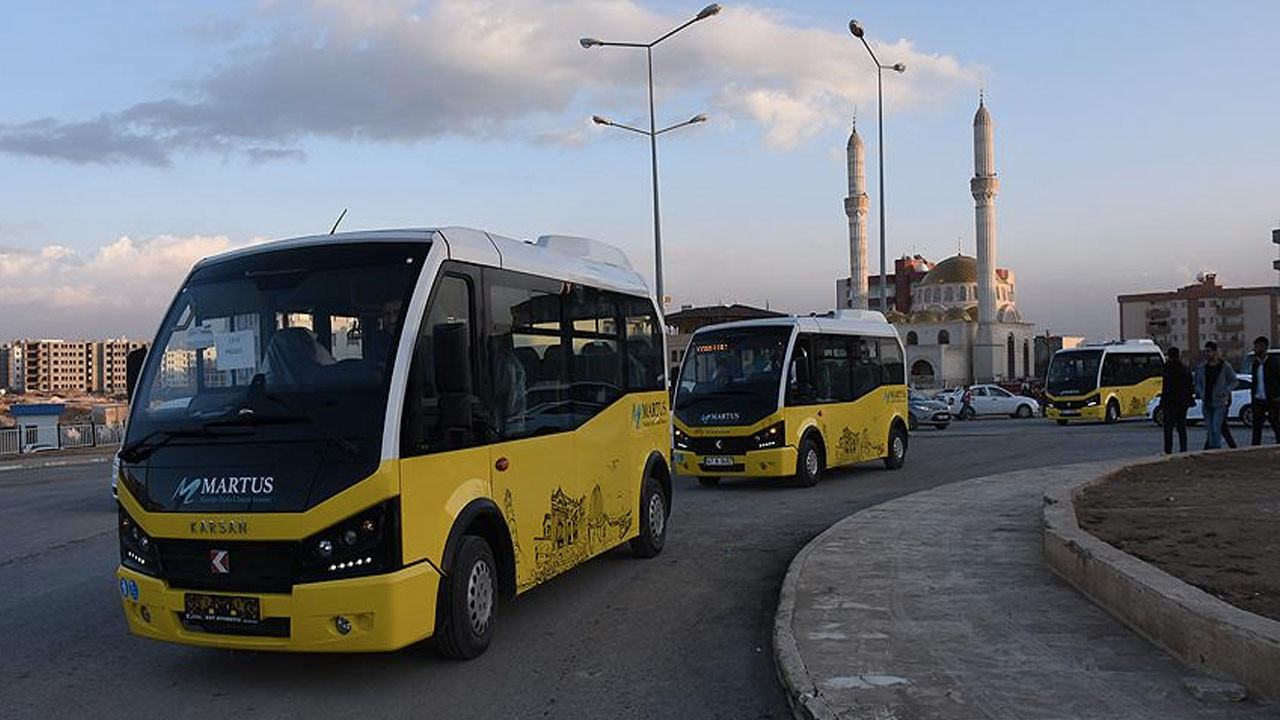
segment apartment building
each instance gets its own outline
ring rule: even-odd
[[[131,350],[146,347],[145,342],[123,339],[92,341],[70,341],[59,339],[25,339],[8,344],[0,354],[8,371],[8,383],[2,385],[17,390],[55,392],[89,392],[109,394],[123,394],[127,388],[126,357]]]
[[[1265,336],[1275,343],[1280,333],[1280,286],[1229,288],[1220,285],[1215,274],[1209,273],[1198,277],[1196,283],[1171,292],[1145,293],[1118,296],[1120,315],[1120,336],[1125,339],[1150,338],[1163,348],[1174,346],[1184,349],[1192,361],[1196,361],[1204,342],[1215,341],[1226,358],[1235,364],[1251,350],[1254,337]]]

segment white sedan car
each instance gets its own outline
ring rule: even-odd
[[[1040,414],[1040,403],[1033,398],[1014,394],[997,385],[986,384],[971,386],[973,414],[962,418],[962,406],[963,388],[955,388],[938,395],[951,407],[954,417],[961,419],[971,419],[975,416],[988,415],[1006,415],[1017,418],[1030,418]]]
[[[1251,375],[1239,374],[1237,388],[1233,391],[1229,417],[1238,421],[1247,427],[1251,427],[1252,423],[1251,392],[1252,388],[1252,380]],[[1163,417],[1160,405],[1161,395],[1156,395],[1149,403],[1147,408],[1148,416],[1155,424],[1162,425]],[[1203,421],[1203,411],[1201,399],[1197,397],[1193,406],[1188,408],[1187,415],[1188,424]]]

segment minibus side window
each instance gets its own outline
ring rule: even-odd
[[[827,403],[853,400],[851,371],[848,344],[843,336],[816,336],[814,341],[815,353],[814,367],[816,398],[818,403]]]
[[[881,367],[874,338],[868,338],[853,336],[849,336],[845,338],[849,346],[849,352],[852,363],[852,399],[858,399],[869,393],[881,385]]]
[[[897,342],[890,338],[878,338],[879,354],[882,370],[882,385],[905,385],[905,366],[901,348]]]
[[[1100,386],[1113,386],[1121,384],[1121,377],[1125,374],[1122,368],[1122,363],[1125,357],[1117,353],[1107,353],[1104,358],[1101,373]]]
[[[792,353],[791,365],[788,372],[787,389],[785,401],[787,406],[800,406],[813,404],[816,399],[812,376],[811,359],[812,338],[808,335],[799,335]]]
[[[624,387],[622,371],[623,366],[621,312],[617,298],[592,288],[575,285],[569,295],[568,310],[572,339],[571,396],[578,425],[585,422],[622,396]]]
[[[486,341],[491,381],[490,420],[494,434],[505,440],[559,432],[571,429],[576,425],[570,396],[568,334],[562,322],[562,283],[500,270],[485,270],[488,301],[488,322]]]
[[[422,323],[411,364],[410,377],[406,390],[406,408],[402,435],[403,453],[406,457],[473,446],[482,442],[484,434],[484,409],[476,393],[475,386],[477,354],[473,345],[474,290],[468,278],[455,275],[443,275],[434,292],[430,308]]]
[[[666,371],[663,359],[663,335],[654,306],[646,299],[628,297],[623,299],[625,316],[626,372],[628,391],[643,391],[666,390]]]

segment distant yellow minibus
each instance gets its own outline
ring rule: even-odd
[[[836,318],[790,317],[710,325],[693,335],[681,369],[673,403],[673,463],[678,473],[697,477],[700,483],[709,486],[733,477],[797,478],[803,485],[816,485],[825,469],[878,459],[892,470],[903,466],[908,448],[908,411],[903,348],[895,329],[877,312],[843,310]]]
[[[669,424],[663,320],[645,284],[617,249],[591,240],[554,236],[523,243],[463,227],[313,236],[257,246],[200,261],[182,284],[142,367],[118,464],[120,565],[116,576],[129,629],[141,637],[210,647],[306,651],[384,651],[434,636],[445,655],[469,659],[486,650],[494,631],[495,605],[622,543],[644,558],[662,551],[670,509]]]
[[[1045,416],[1062,425],[1081,420],[1098,421],[1110,423],[1129,418],[1146,418],[1149,401],[1161,392],[1164,355],[1150,339],[1091,344],[1057,351],[1052,358],[1047,371]]]

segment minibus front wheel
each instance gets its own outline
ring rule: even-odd
[[[492,639],[495,617],[499,583],[498,572],[492,549],[484,539],[475,535],[466,535],[460,542],[451,572],[441,579],[438,603],[436,635],[438,648],[445,656],[456,659],[472,659],[484,653]]]

